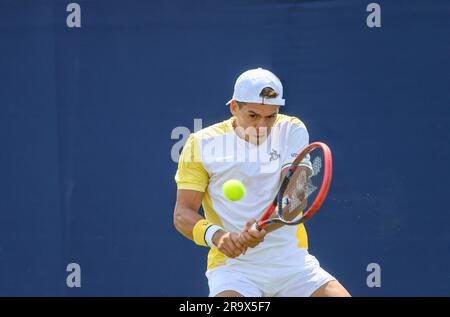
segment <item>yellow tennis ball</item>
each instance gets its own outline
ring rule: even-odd
[[[225,182],[222,187],[223,193],[226,198],[232,201],[236,201],[242,199],[245,194],[245,189],[244,185],[238,180],[232,179]]]

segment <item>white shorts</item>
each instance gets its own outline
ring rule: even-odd
[[[248,264],[230,265],[222,265],[207,271],[206,274],[208,281],[210,292],[209,296],[213,297],[222,292],[228,290],[236,291],[246,297],[308,297],[323,285],[332,280],[336,280],[334,277],[321,268],[319,262],[313,255],[306,254],[304,265],[298,266],[281,267],[275,266],[269,267],[261,265]]]

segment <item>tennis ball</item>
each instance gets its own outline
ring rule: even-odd
[[[236,201],[242,199],[242,198],[245,194],[245,189],[244,185],[238,180],[232,179],[225,182],[222,187],[223,193],[226,198],[232,201]]]

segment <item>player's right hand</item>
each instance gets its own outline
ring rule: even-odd
[[[264,230],[259,231],[252,229],[252,226],[256,223],[256,219],[250,219],[246,222],[244,230],[240,233],[239,238],[239,242],[240,240],[241,244],[251,248],[254,248],[259,244],[264,241],[264,238],[267,232],[263,229]]]
[[[230,258],[234,258],[239,256],[246,253],[247,247],[239,241],[239,234],[227,232],[222,230],[219,230],[213,235],[212,240],[215,245],[219,251],[225,255]]]

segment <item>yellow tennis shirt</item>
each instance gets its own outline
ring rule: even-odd
[[[208,127],[190,135],[181,153],[175,178],[178,189],[186,189],[199,191],[205,193],[202,206],[207,220],[222,227],[227,231],[239,233],[244,227],[246,221],[250,218],[258,219],[262,215],[277,193],[281,178],[281,169],[294,160],[296,156],[309,142],[309,136],[305,125],[297,118],[289,116],[278,114],[276,121],[267,139],[260,145],[254,145],[240,138],[235,132],[232,125],[233,117],[227,120]],[[234,259],[228,258],[213,247],[208,254],[207,270],[226,264],[252,263],[279,264],[288,265],[291,261],[293,266],[305,255],[308,244],[306,231],[303,225],[297,226],[285,226],[268,234],[263,243]],[[222,184],[229,179],[236,179],[241,181],[247,190],[245,196],[239,201],[230,201],[225,198],[222,191]]]

